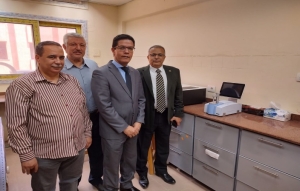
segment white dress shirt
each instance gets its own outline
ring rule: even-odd
[[[163,78],[165,90],[166,109],[167,107],[167,96],[168,98],[167,91],[167,77],[164,69],[162,65],[160,68],[155,68],[150,65],[150,73],[152,84],[154,99],[155,99],[154,106],[156,109],[157,101],[157,97],[156,93],[157,95],[156,88],[156,78],[157,74],[156,70],[158,69],[161,70],[161,74]]]

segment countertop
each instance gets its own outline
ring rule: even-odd
[[[283,122],[272,119],[270,119],[241,112],[236,114],[221,117],[217,116],[209,115],[204,112],[204,104],[198,104],[196,105],[190,105],[184,107],[184,112],[197,116],[207,119],[225,124],[239,128],[257,133],[275,138],[289,142],[295,144],[300,145],[300,121],[289,121]]]

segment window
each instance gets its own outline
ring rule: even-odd
[[[51,22],[32,20],[12,18],[8,18],[0,17],[0,74],[22,74],[30,72],[36,70],[35,53],[35,45],[42,41],[51,40],[63,44],[63,35],[69,32],[74,32],[81,33],[81,25],[64,23],[55,22]]]
[[[39,22],[39,26],[40,36],[41,41],[51,40],[54,41],[58,42],[62,44],[63,42],[63,38],[64,34],[71,32],[76,32],[81,34],[81,30],[80,26],[72,24],[59,23],[43,22]]]
[[[4,60],[8,59],[7,52],[6,41],[0,41],[0,59],[6,59]]]

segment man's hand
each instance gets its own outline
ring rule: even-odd
[[[92,143],[92,138],[90,137],[86,137],[86,146],[85,147],[86,149],[90,147]]]
[[[131,138],[135,136],[136,136],[135,128],[131,126],[129,126],[123,131],[124,133],[125,134],[129,137]]]
[[[139,132],[141,127],[141,123],[139,122],[135,122],[133,125],[133,126],[135,130],[135,134],[136,132],[135,136],[138,135]]]
[[[177,122],[177,126],[179,126],[182,120],[181,118],[173,116],[170,121],[176,120],[175,121]]]
[[[38,170],[38,163],[36,159],[37,158],[34,158],[28,161],[22,162],[21,161],[22,172],[28,174],[28,175],[34,173],[36,173]]]

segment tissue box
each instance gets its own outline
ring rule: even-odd
[[[287,112],[288,111],[277,109],[271,108],[267,108],[263,110],[265,111],[264,112],[263,117],[269,118],[281,121],[287,121],[291,119],[291,113]]]

